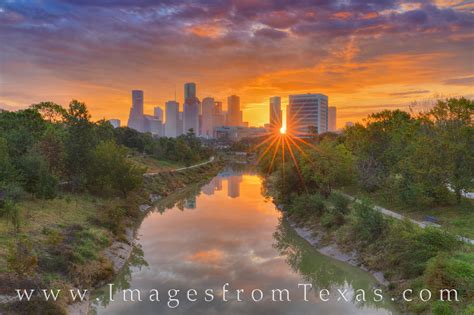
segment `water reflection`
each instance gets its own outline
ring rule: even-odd
[[[391,308],[393,312],[393,305],[388,303],[389,297],[385,296],[383,301],[379,302],[373,302],[377,298],[373,293],[378,286],[372,279],[355,267],[351,267],[344,263],[336,261],[319,253],[307,242],[299,236],[285,219],[280,219],[280,223],[274,235],[276,241],[274,246],[280,253],[286,257],[286,261],[292,270],[300,274],[306,283],[311,283],[316,292],[319,289],[331,288],[331,291],[336,292],[338,288],[346,288],[348,293],[346,295],[354,304],[360,308],[364,306],[375,308]],[[366,293],[365,297],[366,301],[356,300],[356,294],[362,290]]]
[[[150,213],[143,222],[138,232],[141,249],[134,257],[136,264],[132,262],[116,281],[113,302],[107,302],[107,288],[98,295],[99,300],[95,305],[98,314],[296,314],[391,314],[390,304],[343,302],[321,302],[314,294],[310,294],[309,302],[304,301],[302,288],[298,288],[298,283],[312,283],[315,288],[361,288],[369,291],[376,283],[371,276],[355,268],[339,263],[319,254],[293,232],[281,218],[281,213],[261,195],[261,179],[257,176],[241,171],[226,170],[203,187],[192,187],[159,202],[157,206],[159,211]],[[124,302],[121,298],[123,289],[139,289],[143,294],[143,302]],[[270,291],[277,288],[290,290],[291,302],[272,302]],[[179,289],[180,306],[174,309],[167,307],[167,293],[169,289]],[[249,293],[254,289],[261,289],[265,296],[261,302],[253,302]],[[230,297],[228,302],[222,301],[222,287],[227,281],[230,285]],[[148,293],[153,289],[160,291],[160,302],[149,302]],[[195,289],[198,293],[196,302],[186,301],[187,289]],[[207,288],[215,291],[215,300],[206,303],[204,293]],[[241,303],[236,300],[236,289],[243,289]]]

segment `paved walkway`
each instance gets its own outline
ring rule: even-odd
[[[419,221],[408,218],[398,213],[388,209],[375,205],[374,208],[375,209],[380,212],[387,216],[400,220],[408,219],[408,220],[422,228],[426,228],[428,226],[441,227],[441,225],[430,222],[424,221]],[[362,201],[341,191],[337,191],[340,193],[350,199],[356,202],[360,203]],[[465,237],[459,236],[458,237],[459,239],[466,243],[473,244],[474,246],[474,240]]]
[[[166,172],[177,172],[185,170],[194,168],[211,163],[215,160],[215,157],[213,155],[208,161],[196,164],[191,166],[185,167],[180,168],[171,170],[166,170]],[[154,176],[164,171],[160,171],[158,172],[153,172],[145,173],[144,176]]]

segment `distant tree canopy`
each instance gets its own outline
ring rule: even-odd
[[[3,198],[17,200],[26,192],[40,198],[54,198],[58,191],[59,182],[68,183],[76,191],[87,190],[97,194],[122,196],[141,185],[143,169],[138,168],[126,159],[127,151],[131,149],[154,156],[159,159],[181,161],[188,164],[209,157],[211,153],[192,132],[174,139],[168,138],[155,138],[150,134],[141,133],[125,127],[114,129],[109,122],[102,120],[93,123],[86,105],[74,99],[67,108],[51,102],[35,104],[26,109],[13,112],[4,111],[0,112],[0,190]]]
[[[281,167],[283,154],[279,153],[274,157],[270,153],[261,159],[260,166],[263,170],[277,171],[278,177],[277,184],[283,192],[281,196],[288,196],[292,193],[300,194],[306,190],[316,190],[326,197],[334,187],[355,183],[368,192],[380,191],[409,205],[426,206],[452,203],[461,200],[462,192],[474,188],[474,131],[472,120],[474,113],[474,101],[463,98],[452,98],[440,101],[428,112],[415,115],[399,110],[391,111],[387,110],[368,116],[364,123],[348,127],[342,135],[325,134],[305,140],[309,145],[299,143],[300,149],[294,148],[292,152],[297,163],[295,165],[288,149],[284,150],[285,167]]]

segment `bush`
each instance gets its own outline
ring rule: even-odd
[[[98,214],[98,220],[100,225],[105,227],[116,235],[122,235],[125,231],[125,219],[127,212],[125,208],[121,206],[122,205],[118,202],[110,202],[104,205]]]
[[[309,215],[320,215],[324,212],[326,208],[321,196],[317,194],[303,194],[294,198],[289,208],[289,214],[292,215],[304,216]]]
[[[429,260],[442,252],[450,252],[459,248],[460,244],[456,237],[447,233],[440,229],[436,228],[430,228],[422,229],[407,221],[403,222],[393,222],[390,226],[390,230],[387,237],[383,243],[384,253],[382,262],[388,268],[399,271],[401,276],[407,278],[411,278],[421,276],[425,270]]]
[[[425,282],[429,285],[430,289],[438,291],[442,289],[457,289],[460,299],[469,300],[474,297],[474,267],[473,263],[474,259],[474,255],[470,254],[458,253],[458,254],[449,256],[445,254],[441,254],[430,260],[427,266],[425,274]]]
[[[386,232],[388,227],[386,219],[383,216],[383,214],[376,210],[374,208],[368,201],[364,200],[361,202],[356,202],[354,205],[355,224],[356,236],[359,240],[371,242],[377,239],[382,236]]]
[[[115,144],[113,141],[102,142],[94,149],[92,161],[89,167],[88,183],[88,187],[90,191],[96,194],[107,196],[122,195],[126,197],[127,193],[139,187],[142,183],[144,170],[132,162],[126,159],[126,152],[124,148]]]
[[[334,208],[335,213],[342,214],[340,215],[345,215],[350,212],[349,211],[349,205],[351,201],[350,199],[343,195],[339,193],[332,193],[330,199],[334,207],[333,210]]]
[[[21,237],[9,248],[7,259],[8,268],[18,276],[20,277],[29,276],[33,275],[37,267],[37,263],[38,261],[37,257],[33,252],[33,247],[31,242],[27,238]]]
[[[24,187],[26,191],[32,193],[38,198],[49,199],[56,197],[58,189],[58,180],[50,173],[47,162],[42,155],[34,151],[31,151],[20,159],[20,166],[22,177],[24,180]]]

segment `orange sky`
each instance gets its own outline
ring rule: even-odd
[[[176,91],[178,101],[182,104],[184,82],[196,82],[199,99],[210,96],[225,102],[228,95],[240,95],[245,119],[252,125],[262,125],[268,121],[268,98],[278,94],[286,105],[288,95],[298,93],[322,93],[329,96],[329,105],[338,107],[338,127],[342,127],[346,121],[356,121],[375,111],[383,109],[408,108],[413,101],[423,101],[440,95],[473,97],[474,69],[473,57],[472,6],[462,1],[389,1],[315,1],[313,5],[303,1],[224,1],[217,3],[201,0],[199,4],[185,4],[178,2],[157,5],[125,0],[110,1],[109,6],[71,0],[68,4],[40,5],[13,2],[0,6],[0,42],[7,43],[0,53],[0,107],[8,109],[21,108],[36,102],[50,100],[66,105],[73,98],[86,102],[90,108],[93,118],[118,118],[126,122],[130,106],[132,89],[143,89],[145,94],[145,110],[151,114],[154,106],[164,107],[165,101],[173,99]]]

